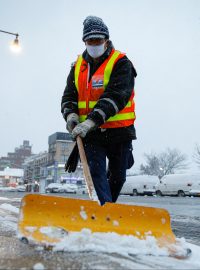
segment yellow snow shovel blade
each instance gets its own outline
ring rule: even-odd
[[[89,229],[93,232],[101,232],[105,233],[110,232],[114,232],[123,235],[132,235],[138,237],[136,238],[144,239],[148,236],[153,236],[157,239],[160,246],[164,246],[175,243],[175,236],[171,230],[170,221],[170,217],[167,211],[163,209],[140,206],[107,203],[103,206],[101,206],[95,201],[70,198],[53,196],[29,194],[24,197],[21,204],[19,221],[18,226],[20,237],[31,242],[50,245],[59,242],[63,239],[63,235],[69,232],[78,232],[85,228]]]

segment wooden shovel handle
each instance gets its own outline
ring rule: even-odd
[[[76,140],[77,142],[78,147],[81,161],[83,167],[84,177],[85,175],[85,180],[89,195],[90,199],[93,199],[92,194],[93,189],[94,191],[94,186],[93,182],[88,165],[87,160],[85,153],[85,152],[82,140],[80,136],[77,136]]]

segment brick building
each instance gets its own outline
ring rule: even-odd
[[[0,157],[0,171],[4,170],[6,167],[15,168],[22,168],[22,164],[24,163],[24,160],[32,155],[32,148],[30,145],[28,140],[24,140],[22,145],[18,147],[16,147],[14,152],[9,152],[7,153],[7,157]]]

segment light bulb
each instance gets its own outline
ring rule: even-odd
[[[11,51],[15,52],[13,53],[17,53],[21,52],[21,47],[19,43],[18,36],[16,36],[15,40],[11,42],[10,47]]]

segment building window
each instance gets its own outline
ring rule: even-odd
[[[61,155],[61,162],[64,163],[67,161],[68,156],[66,155]]]
[[[64,151],[65,151],[67,147],[66,148],[66,143],[61,143],[61,150]]]

